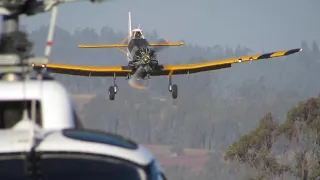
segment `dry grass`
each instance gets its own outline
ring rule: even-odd
[[[84,101],[88,102],[90,101],[95,97],[97,96],[94,94],[72,94],[72,96],[73,100],[78,101]]]
[[[205,155],[209,152],[207,150],[199,149],[184,149],[185,154],[181,156],[175,157],[171,156],[170,150],[172,146],[160,145],[151,145],[145,144],[147,145],[143,145],[152,152],[157,158],[162,167],[177,166],[183,166],[190,169],[191,170],[197,171],[201,169],[205,164],[209,158]]]
[[[158,155],[166,155],[170,154],[170,150],[171,146],[165,145],[144,145],[146,148],[150,150],[153,154]],[[186,148],[185,150],[184,148],[185,155],[190,156],[201,156],[206,155],[209,151],[202,149],[190,149]],[[209,152],[213,152],[215,151],[211,151]]]
[[[81,112],[84,105],[92,100],[96,95],[92,94],[72,94],[72,100],[74,101],[77,111]]]

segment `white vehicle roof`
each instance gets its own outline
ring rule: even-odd
[[[125,180],[167,180],[161,168],[152,154],[142,146],[129,139],[113,134],[89,130],[66,129],[62,130],[45,130],[30,120],[24,119],[14,126],[12,129],[0,130],[0,179],[46,179],[56,179],[63,180],[70,179],[89,180],[94,179],[98,180],[108,178],[114,180],[120,179]]]
[[[85,153],[106,156],[111,156],[132,162],[144,166],[150,163],[154,160],[154,157],[147,149],[131,140],[118,135],[107,133],[101,131],[69,129],[59,130],[45,130],[35,127],[38,131],[36,136],[39,140],[39,144],[35,148],[35,152],[57,152],[80,153]],[[31,132],[32,122],[28,120],[23,120],[12,129],[4,130],[0,130],[0,154],[15,153],[26,152],[30,150],[31,146]]]
[[[76,122],[77,118],[74,107],[68,92],[66,90],[61,84],[56,81],[52,80],[46,80],[42,81],[36,80],[30,80],[25,82],[21,81],[10,82],[4,81],[0,81],[0,99],[1,107],[7,107],[6,103],[13,101],[33,100],[37,100],[40,105],[40,110],[38,114],[40,120],[43,128],[51,129],[73,128],[77,125]],[[0,119],[4,117],[0,117]]]

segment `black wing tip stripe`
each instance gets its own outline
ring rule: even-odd
[[[266,59],[272,57],[270,56],[276,52],[271,52],[273,53],[268,53],[260,55],[257,59]]]
[[[288,55],[296,53],[302,51],[302,49],[300,48],[296,48],[298,49],[292,49],[286,52],[284,55]]]
[[[302,49],[300,48],[296,48],[298,49],[292,49],[285,52],[284,55],[285,56],[289,55],[302,51]],[[277,52],[271,52],[273,53],[268,53],[260,55],[257,59],[264,59],[271,58],[271,56],[275,53]]]

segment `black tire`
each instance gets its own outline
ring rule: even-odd
[[[110,100],[114,100],[115,98],[115,93],[114,88],[115,87],[111,86],[109,88],[109,98]]]
[[[173,84],[172,87],[172,98],[175,99],[178,97],[178,88],[176,84]]]

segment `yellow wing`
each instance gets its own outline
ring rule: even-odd
[[[148,45],[153,46],[180,46],[184,45],[184,42],[162,42],[160,43],[151,43]]]
[[[116,76],[124,77],[128,75],[127,74],[131,72],[131,68],[130,70],[128,66],[83,66],[77,65],[57,64],[52,64],[50,63],[45,65],[39,64],[32,64],[33,67],[38,68],[44,68],[44,67],[51,72],[60,74],[64,74],[82,76],[112,76],[116,73]]]
[[[276,57],[285,56],[296,53],[302,51],[302,49],[298,48],[300,49],[294,49],[283,51],[279,51],[275,52],[256,55],[239,57],[237,58],[233,58],[222,60],[211,61],[199,63],[192,64],[170,65],[160,65],[159,69],[155,70],[154,71],[150,73],[150,75],[155,76],[159,76],[166,75],[170,76],[174,74],[183,74],[196,73],[198,72],[214,70],[231,67],[232,64],[236,63],[252,61],[263,59],[273,58]]]
[[[126,47],[129,45],[127,44],[81,44],[77,46],[79,47],[77,48],[121,48]]]
[[[128,46],[128,44],[82,44],[78,45],[78,48],[123,48]],[[184,45],[184,42],[162,42],[164,43],[160,42],[162,43],[150,43],[149,46],[180,46]]]
[[[249,56],[245,56],[241,57],[222,60],[212,61],[192,64],[170,65],[159,65],[158,69],[151,70],[150,75],[155,76],[159,76],[166,75],[170,76],[174,74],[185,74],[194,73],[219,69],[225,68],[229,68],[233,63],[237,63],[258,60],[290,55],[299,52],[303,49],[292,49],[285,51],[280,51],[269,53]],[[50,72],[61,74],[65,74],[83,76],[112,76],[116,73],[116,76],[124,77],[133,71],[127,66],[83,66],[77,65],[57,64],[53,64],[49,63],[49,64],[44,65]],[[33,64],[34,67],[39,68],[43,68],[43,65],[40,64]]]

